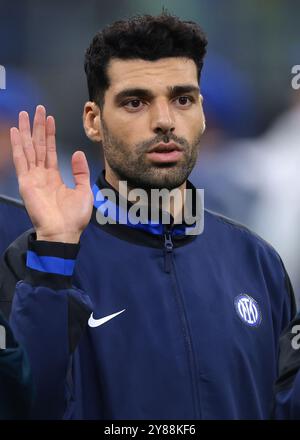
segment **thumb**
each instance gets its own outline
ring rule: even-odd
[[[76,151],[72,156],[72,171],[76,187],[76,188],[82,186],[86,186],[90,187],[90,175],[89,168],[85,154],[81,151]]]

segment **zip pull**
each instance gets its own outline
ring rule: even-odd
[[[172,237],[170,231],[167,231],[164,235],[164,240],[165,260],[165,271],[166,273],[170,273],[171,269],[171,263],[173,247]]]

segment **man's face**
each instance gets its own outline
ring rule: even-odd
[[[101,134],[106,165],[106,172],[113,175],[118,180],[127,180],[129,187],[150,188],[166,188],[170,189],[181,186],[186,180],[194,166],[197,158],[200,138],[204,128],[204,118],[202,106],[202,99],[199,90],[196,65],[191,59],[174,57],[161,59],[156,61],[114,59],[110,62],[107,73],[111,84],[105,93],[105,101],[101,116]]]

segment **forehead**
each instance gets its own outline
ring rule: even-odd
[[[198,86],[197,69],[195,62],[189,58],[173,57],[168,58],[164,58],[154,61],[150,61],[139,59],[128,60],[112,59],[109,63],[107,71],[110,84],[109,88],[113,93],[117,93],[125,88],[136,87],[151,89],[165,88],[182,83],[188,83]]]

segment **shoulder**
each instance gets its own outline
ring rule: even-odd
[[[0,205],[1,207],[5,206],[9,207],[14,208],[25,210],[24,203],[23,205],[22,201],[11,197],[0,194]]]
[[[3,195],[0,194],[0,219],[7,219],[6,215],[11,213],[12,214],[17,214],[19,219],[20,218],[26,219],[29,224],[30,220],[24,205],[22,201],[18,199],[13,198]]]
[[[273,246],[246,226],[220,214],[205,209],[204,233],[207,233],[208,242],[217,249],[220,256],[224,259],[229,262],[231,268],[234,267],[236,272],[244,271],[256,278],[261,278],[274,299],[277,293],[279,300],[285,300],[288,298],[292,317],[295,313],[296,309],[295,297],[288,273],[280,256]],[[281,293],[288,292],[287,297]]]
[[[32,226],[30,219],[27,213],[23,204],[20,200],[15,199],[1,195],[0,196],[0,228],[1,232],[0,239],[0,253],[4,252],[5,249],[21,234]]]
[[[217,236],[219,240],[221,236],[226,240],[230,240],[234,239],[237,241],[231,241],[232,247],[241,246],[239,245],[250,246],[262,249],[271,254],[277,259],[281,261],[280,257],[274,247],[251,229],[245,225],[225,216],[210,210],[205,209],[205,216],[204,229],[206,226],[210,233],[214,232],[214,236]]]

